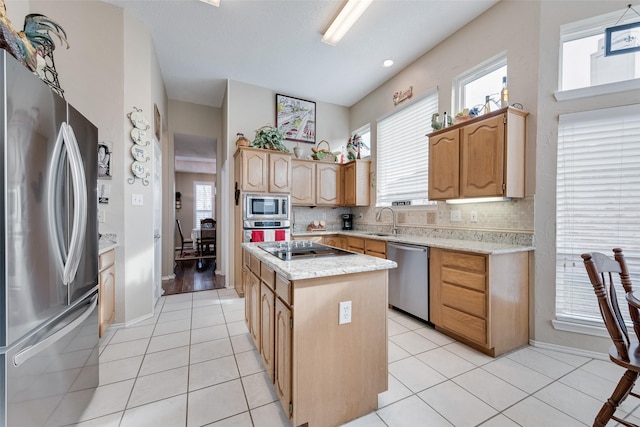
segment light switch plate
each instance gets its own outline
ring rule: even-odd
[[[141,194],[132,194],[132,205],[135,206],[143,206],[144,204],[143,195]]]

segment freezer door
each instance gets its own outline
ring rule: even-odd
[[[85,411],[85,407],[98,385],[99,377],[97,302],[97,293],[95,293],[80,301],[48,326],[19,342],[2,357],[6,382],[6,397],[1,404],[7,406],[0,411],[6,418],[0,425],[41,427],[46,425],[57,426],[74,424],[84,416],[91,417]]]
[[[97,284],[98,276],[98,236],[97,211],[98,207],[97,196],[98,129],[69,104],[68,109],[68,122],[71,138],[75,139],[80,157],[84,180],[86,212],[84,224],[78,224],[84,227],[82,240],[79,244],[81,249],[78,253],[77,266],[74,277],[68,288],[70,304],[81,298]],[[80,208],[74,199],[74,210]],[[75,212],[69,216],[73,218]]]
[[[0,257],[1,314],[0,346],[8,346],[27,334],[47,320],[57,315],[68,307],[67,288],[60,282],[60,273],[50,256],[48,196],[47,198],[49,161],[52,155],[62,122],[66,120],[66,103],[36,76],[4,51],[0,51],[0,66],[6,70],[0,88],[4,102],[0,103],[0,121],[2,140],[0,170],[3,209],[0,209],[3,231],[3,253]]]

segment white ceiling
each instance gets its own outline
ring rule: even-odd
[[[375,0],[337,46],[330,46],[321,42],[322,33],[344,4],[341,0],[223,0],[218,8],[196,0],[103,0],[124,8],[147,25],[152,35],[169,99],[217,107],[221,106],[227,79],[263,87],[291,96],[349,107],[500,0]],[[391,58],[395,64],[389,68],[382,68],[382,61]]]

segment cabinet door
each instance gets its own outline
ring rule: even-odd
[[[344,177],[343,175],[344,191],[343,193],[344,203],[347,206],[356,206],[356,162],[352,162],[345,165],[343,171]]]
[[[244,297],[248,296],[251,300],[249,303],[251,312],[250,317],[250,325],[249,330],[257,349],[260,349],[260,303],[259,305],[260,297],[260,280],[252,271],[250,275],[251,288],[250,295],[248,292]]]
[[[277,153],[271,152],[269,155],[269,192],[274,193],[289,193],[291,190],[291,181],[292,177],[291,166],[291,154],[287,153]]]
[[[261,324],[260,343],[260,352],[266,369],[269,376],[272,381],[274,380],[274,351],[275,329],[274,323],[275,307],[275,294],[271,289],[263,284],[261,287],[260,298]]]
[[[347,249],[346,238],[339,236],[324,236],[322,243],[326,245],[335,247],[343,249]]]
[[[99,337],[102,337],[105,331],[106,331],[113,321],[115,316],[115,265],[112,264],[111,266],[101,272],[100,273],[99,300]]]
[[[429,138],[429,178],[428,182],[429,188],[429,200],[442,200],[455,198],[459,197],[459,129],[455,129]]]
[[[504,125],[505,115],[499,115],[460,128],[460,149],[461,153],[460,162],[461,171],[460,192],[460,197],[502,196],[504,192],[504,154],[505,150]]]
[[[269,190],[268,185],[268,151],[241,150],[242,162],[241,185],[242,190],[246,192],[266,192]]]
[[[315,185],[316,173],[315,164],[309,161],[292,160],[292,175],[291,198],[291,205],[314,206],[316,196],[315,189]]]
[[[319,206],[338,206],[340,202],[340,164],[324,163],[318,163],[316,166],[316,204]]]
[[[251,283],[250,279],[251,273],[247,265],[242,265],[242,282],[243,292],[245,303],[245,322],[248,329],[250,329],[251,319],[250,320],[251,308],[249,303],[251,300],[249,297],[251,287]]]
[[[292,383],[292,347],[291,343],[292,339],[292,315],[291,311],[280,299],[276,299],[275,306],[275,377],[274,381],[277,394],[289,418],[292,418],[292,412],[286,408],[292,408],[292,399],[291,395]]]

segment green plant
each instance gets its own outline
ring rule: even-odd
[[[289,152],[288,148],[282,142],[284,138],[283,134],[275,128],[271,126],[264,126],[257,130],[255,138],[251,144],[251,147],[274,150],[276,151]]]

